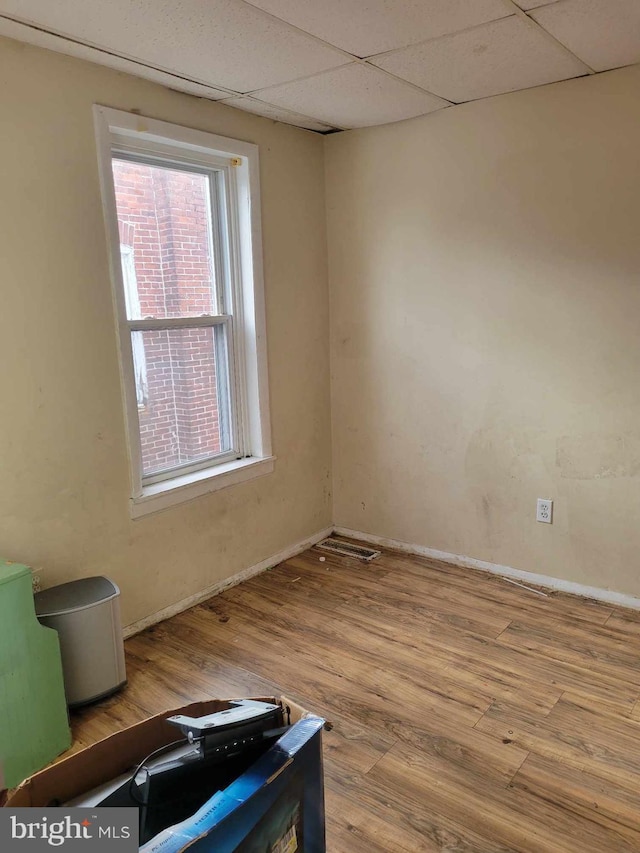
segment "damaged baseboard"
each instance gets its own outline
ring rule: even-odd
[[[475,569],[561,592],[635,610],[640,610],[640,599],[623,593],[601,588],[588,586],[573,582],[475,559],[470,557],[452,554],[398,540],[381,537],[342,527],[335,527],[333,533],[339,535],[404,552],[437,560],[459,566]]]
[[[216,583],[193,595],[179,601],[136,622],[124,627],[122,636],[126,639],[159,622],[163,621],[184,611],[231,587],[236,585],[306,550],[332,533],[333,528],[329,527],[260,562]]]

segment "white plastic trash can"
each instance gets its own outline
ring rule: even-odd
[[[35,595],[36,616],[41,623],[57,631],[59,636],[66,697],[69,707],[77,707],[97,701],[114,693],[126,684],[126,672],[119,603],[120,591],[116,584],[104,577],[88,577],[49,588]]]

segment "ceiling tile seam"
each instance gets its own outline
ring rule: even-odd
[[[290,30],[310,39],[323,46],[341,54],[349,60],[358,58],[349,52],[326,40],[306,30],[295,25],[283,18],[278,17],[274,14],[255,5],[248,0],[239,0],[243,5],[248,6],[255,12],[259,13],[264,17],[283,25]]]
[[[189,77],[117,52],[74,37],[57,32],[24,20],[0,13],[0,20],[4,20],[64,41],[119,59],[129,62],[135,65],[161,73],[176,79],[211,89],[216,89],[230,97],[243,94],[225,86],[203,81],[197,78]],[[222,98],[215,99],[211,96],[209,100],[222,100]]]
[[[324,125],[328,129],[346,130],[350,128],[334,123],[329,123],[324,120],[318,118],[304,113],[297,110],[293,111],[289,109],[270,102],[253,97],[249,95],[236,96],[236,100],[245,100],[254,101],[259,104],[270,106],[279,111],[287,114],[292,117],[297,117],[306,119]],[[228,99],[223,99],[219,102],[232,107],[235,105],[225,103]],[[267,115],[261,117],[269,118]],[[323,132],[321,131],[313,131],[316,132]]]
[[[594,69],[589,66],[584,60],[572,51],[561,41],[546,29],[527,12],[519,7],[514,0],[503,0],[503,2],[513,9],[515,15],[541,34],[573,58],[581,63],[587,70],[589,74],[593,74],[597,73]],[[528,11],[531,12],[543,7],[537,7]]]
[[[295,83],[301,82],[331,73],[357,63],[359,60],[355,57],[350,56],[350,60],[344,64],[331,68],[318,71],[285,81],[280,83],[272,84],[268,86],[254,89],[241,93],[244,96],[248,96],[255,97],[257,93],[265,92]],[[261,97],[256,100],[263,100]]]
[[[249,0],[239,0],[243,3],[271,18],[279,22],[284,24],[290,28],[311,38],[325,46],[341,52],[348,56],[355,61],[366,61],[374,57],[382,56],[442,38],[447,36],[465,32],[495,21],[502,20],[513,15],[513,10],[507,11],[501,17],[452,31],[452,32],[434,36],[422,41],[408,43],[388,50],[373,54],[368,54],[364,56],[359,56],[348,51],[302,28],[298,27],[285,19],[277,16],[255,5]],[[518,11],[523,12],[517,6]]]
[[[391,49],[367,56],[362,60],[371,63],[375,60],[401,52],[414,47],[421,47],[429,43],[450,38],[461,34],[470,32],[516,16],[512,13],[506,13],[503,17],[488,21],[484,21],[452,32],[436,36],[401,47]]]
[[[429,90],[403,78],[388,70],[375,65],[366,59],[358,59],[357,63],[365,66],[379,73],[391,78],[400,83],[417,91],[422,94],[427,94],[444,102],[444,106],[449,106],[456,105],[456,102],[450,100]]]
[[[524,92],[536,89],[542,89],[550,86],[554,86],[560,83],[565,83],[569,81],[583,79],[590,75],[585,71],[584,73],[575,75],[570,77],[564,77],[559,80],[552,80],[548,82],[531,84],[517,89],[498,92],[492,95],[481,95],[453,103],[452,106],[460,107],[482,101],[514,95],[520,92]]]
[[[364,66],[378,73],[390,78],[399,83],[422,94],[426,94],[445,102],[446,105],[455,105],[455,103],[431,91],[419,86],[369,62],[367,59],[363,59],[353,56],[352,61],[338,67],[323,70],[287,81],[258,89],[250,90],[243,94],[246,96],[251,96],[255,97],[261,93],[274,89],[333,73],[338,70],[353,65],[359,65]],[[263,98],[258,97],[255,99],[265,102]]]

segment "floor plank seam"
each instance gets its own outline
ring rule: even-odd
[[[498,700],[494,699],[489,706],[473,724],[470,728],[480,731],[476,729],[477,726],[489,712],[494,706]]]
[[[545,713],[542,715],[541,719],[548,719],[552,712],[567,693],[567,690],[561,690],[557,698],[551,707],[547,709]]]
[[[626,712],[626,718],[630,720],[635,722],[640,721],[640,716],[633,716],[636,714],[636,710],[640,704],[640,695],[629,711]]]
[[[495,641],[498,641],[503,634],[512,626],[514,620],[510,620],[508,624],[499,632],[495,638]]]
[[[527,750],[525,755],[517,768],[513,773],[506,783],[505,788],[508,789],[522,769],[527,760],[532,756],[532,750]]]
[[[376,768],[380,761],[386,757],[400,742],[400,740],[395,740],[391,746],[384,753],[378,757],[374,763],[363,775],[366,776],[372,772]]]

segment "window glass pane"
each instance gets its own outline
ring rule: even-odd
[[[145,387],[146,401],[138,407],[143,475],[149,475],[167,469],[200,461],[232,449],[230,422],[229,379],[226,352],[226,333],[223,325],[203,328],[132,332],[135,370],[139,372],[144,365],[144,378],[136,376],[136,383]]]
[[[121,254],[125,284],[128,319],[155,318],[171,318],[218,313],[215,295],[215,273],[212,238],[209,175],[113,158],[112,164],[121,248]]]

